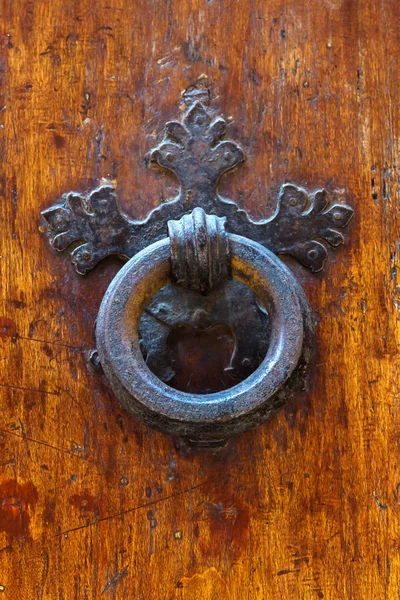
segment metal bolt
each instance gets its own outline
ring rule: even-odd
[[[97,350],[92,350],[89,355],[89,360],[91,364],[94,368],[100,368],[101,366],[100,359]]]
[[[178,530],[174,532],[174,539],[179,540],[183,539],[182,538],[182,531]]]

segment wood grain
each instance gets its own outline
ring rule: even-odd
[[[400,8],[396,0],[181,0],[1,0],[1,63],[0,144],[1,160],[0,305],[0,597],[27,600],[153,599],[158,600],[338,600],[396,599],[400,597],[400,491],[399,344],[400,288],[397,272],[399,262]],[[357,209],[350,242],[330,259],[324,274],[312,276],[293,263],[311,301],[318,324],[318,357],[307,397],[296,401],[269,423],[237,439],[224,452],[192,455],[177,450],[171,440],[138,424],[121,409],[101,376],[88,365],[88,354],[94,345],[93,328],[100,300],[118,265],[109,261],[84,278],[75,274],[67,258],[55,257],[38,232],[38,213],[67,190],[87,191],[103,178],[114,180],[126,211],[138,217],[174,193],[175,183],[147,168],[145,156],[158,140],[166,119],[175,118],[179,92],[205,75],[212,81],[213,94],[226,117],[232,117],[229,135],[241,143],[249,156],[246,165],[224,181],[222,190],[259,218],[272,212],[278,187],[287,180],[312,190],[322,185]]]

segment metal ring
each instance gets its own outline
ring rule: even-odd
[[[271,335],[269,349],[259,368],[245,380],[230,389],[212,394],[189,394],[172,388],[157,378],[147,367],[139,347],[138,328],[142,312],[153,295],[171,280],[170,269],[170,242],[168,238],[150,245],[127,262],[111,283],[103,299],[97,320],[96,337],[101,365],[116,395],[127,410],[150,426],[170,434],[203,441],[229,437],[251,427],[273,415],[285,401],[288,387],[296,371],[304,371],[309,363],[312,333],[311,316],[309,305],[296,279],[283,263],[272,253],[257,243],[243,237],[229,234],[233,276],[250,287],[265,305],[271,317]]]

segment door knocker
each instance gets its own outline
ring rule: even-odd
[[[96,324],[96,342],[99,361],[113,391],[127,410],[148,425],[164,432],[182,437],[198,445],[215,445],[271,417],[304,382],[313,355],[314,333],[310,306],[296,278],[277,255],[289,255],[314,272],[322,270],[327,256],[325,241],[335,248],[344,242],[341,230],[345,228],[354,213],[348,205],[332,203],[325,189],[310,194],[289,182],[281,186],[274,216],[256,223],[233,202],[221,197],[217,191],[220,176],[242,164],[246,157],[238,144],[225,139],[227,123],[210,108],[209,90],[192,87],[182,95],[185,107],[182,121],[167,122],[164,140],[150,153],[150,161],[176,175],[180,185],[178,196],[154,209],[144,221],[133,220],[121,212],[113,185],[102,185],[87,195],[70,192],[42,213],[42,225],[53,247],[60,252],[72,246],[71,257],[77,273],[85,274],[107,256],[116,255],[127,261],[112,281],[102,301]],[[219,391],[212,386],[201,394],[191,379],[180,389],[173,358],[168,353],[172,330],[202,332],[222,324],[232,335],[234,349]]]

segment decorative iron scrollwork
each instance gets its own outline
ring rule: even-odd
[[[325,188],[311,193],[291,183],[285,183],[279,191],[275,213],[268,219],[255,221],[232,201],[221,197],[217,190],[219,181],[223,174],[239,166],[246,158],[239,144],[225,139],[227,124],[223,118],[213,115],[204,98],[199,100],[197,94],[192,91],[185,95],[187,109],[181,122],[173,121],[166,124],[165,138],[150,154],[150,161],[173,173],[181,184],[178,196],[154,209],[144,221],[135,220],[122,213],[114,187],[110,185],[102,185],[87,195],[69,192],[53,205],[41,213],[50,242],[57,251],[63,251],[72,246],[71,259],[78,273],[85,274],[108,255],[116,255],[128,260],[149,244],[167,236],[167,221],[179,219],[199,206],[207,213],[226,218],[228,232],[246,236],[265,246],[274,253],[290,255],[314,272],[321,271],[329,253],[324,242],[335,248],[345,240],[341,231],[347,226],[354,212],[350,206],[333,202]]]
[[[323,268],[328,255],[328,247],[339,247],[344,241],[343,231],[353,216],[353,208],[333,201],[325,189],[309,192],[292,183],[284,183],[279,190],[274,215],[256,222],[232,201],[221,196],[217,187],[222,176],[245,161],[244,151],[238,144],[226,138],[228,124],[210,108],[208,92],[191,87],[184,95],[185,109],[182,120],[166,123],[164,139],[149,154],[150,162],[175,175],[180,186],[178,195],[154,209],[142,222],[122,213],[114,186],[103,185],[86,195],[70,192],[41,213],[42,227],[56,251],[71,249],[71,259],[78,273],[85,274],[107,256],[116,255],[128,261],[111,283],[102,302],[97,321],[96,340],[100,363],[114,391],[127,410],[152,427],[181,436],[199,445],[214,445],[272,416],[297,389],[303,389],[313,353],[314,331],[311,308],[296,278],[276,255],[288,254],[315,273]],[[173,327],[190,336],[217,330],[228,339],[230,357],[221,380],[223,389],[215,389],[215,381],[208,382],[206,394],[198,392],[198,380],[186,382],[186,392],[180,389],[174,368],[174,360],[166,352]],[[200,300],[199,291],[210,296]],[[237,281],[228,281],[232,274]]]

